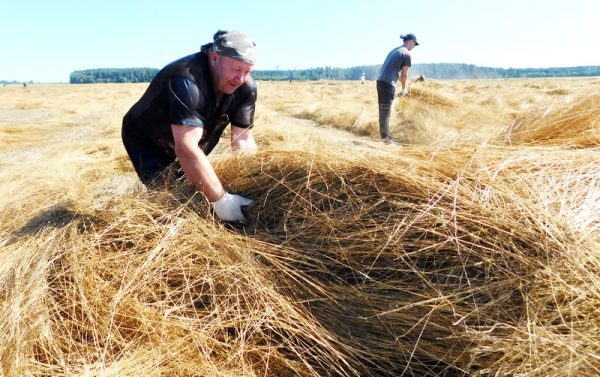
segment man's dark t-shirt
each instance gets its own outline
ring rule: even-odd
[[[125,116],[123,124],[123,138],[133,163],[136,164],[125,139],[143,135],[134,142],[138,150],[143,143],[147,143],[149,149],[160,149],[167,155],[169,160],[175,160],[174,143],[171,125],[184,125],[204,127],[204,134],[200,144],[205,154],[209,154],[217,144],[222,133],[229,123],[236,127],[245,128],[253,128],[257,91],[255,83],[251,77],[231,95],[225,95],[219,105],[217,105],[207,51],[211,44],[203,46],[200,52],[184,57],[169,64],[158,72],[141,98],[129,111]]]
[[[385,82],[395,87],[398,80],[400,72],[404,66],[411,67],[411,55],[409,50],[403,46],[394,48],[387,56],[380,70],[377,80]]]

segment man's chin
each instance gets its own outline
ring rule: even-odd
[[[230,85],[226,85],[221,91],[222,91],[222,93],[229,95],[233,93],[233,92],[239,88],[239,86],[235,86],[235,87]]]

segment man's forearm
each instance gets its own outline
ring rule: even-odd
[[[219,199],[224,194],[224,189],[207,156],[205,155],[198,149],[197,151],[191,151],[179,157],[179,161],[188,179],[193,183],[196,188],[204,194],[209,201],[213,202]]]
[[[404,74],[401,74],[400,78],[400,82],[403,90],[406,89],[406,84],[408,75]]]
[[[232,149],[236,151],[247,152],[255,152],[257,149],[257,145],[254,138],[252,130],[253,129],[247,128],[244,129],[232,126],[231,137],[231,143]]]

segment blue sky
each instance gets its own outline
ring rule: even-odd
[[[210,41],[214,32],[220,28],[241,30],[251,35],[257,43],[258,55],[257,69],[298,69],[323,66],[346,67],[361,65],[381,64],[389,50],[401,43],[398,35],[410,32],[416,34],[421,45],[413,50],[413,63],[461,63],[508,68],[600,65],[600,0],[507,0],[497,1],[475,0],[376,0],[364,1],[342,0],[264,1],[223,0],[205,1],[172,0],[168,1],[134,0],[38,0],[4,0],[0,6],[0,80],[47,82],[68,82],[70,71],[82,69],[115,67],[160,67],[180,57],[197,51],[200,45]]]

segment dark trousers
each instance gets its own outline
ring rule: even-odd
[[[376,81],[377,88],[379,111],[379,122],[380,132],[381,138],[386,138],[390,137],[389,125],[392,103],[395,96],[395,87],[388,83],[383,81]]]
[[[122,137],[123,143],[136,172],[141,181],[147,186],[154,186],[162,184],[171,167],[175,159],[167,154],[164,149],[156,145],[148,137],[137,130],[132,125],[129,113],[123,118]],[[171,179],[178,179],[174,175]]]

